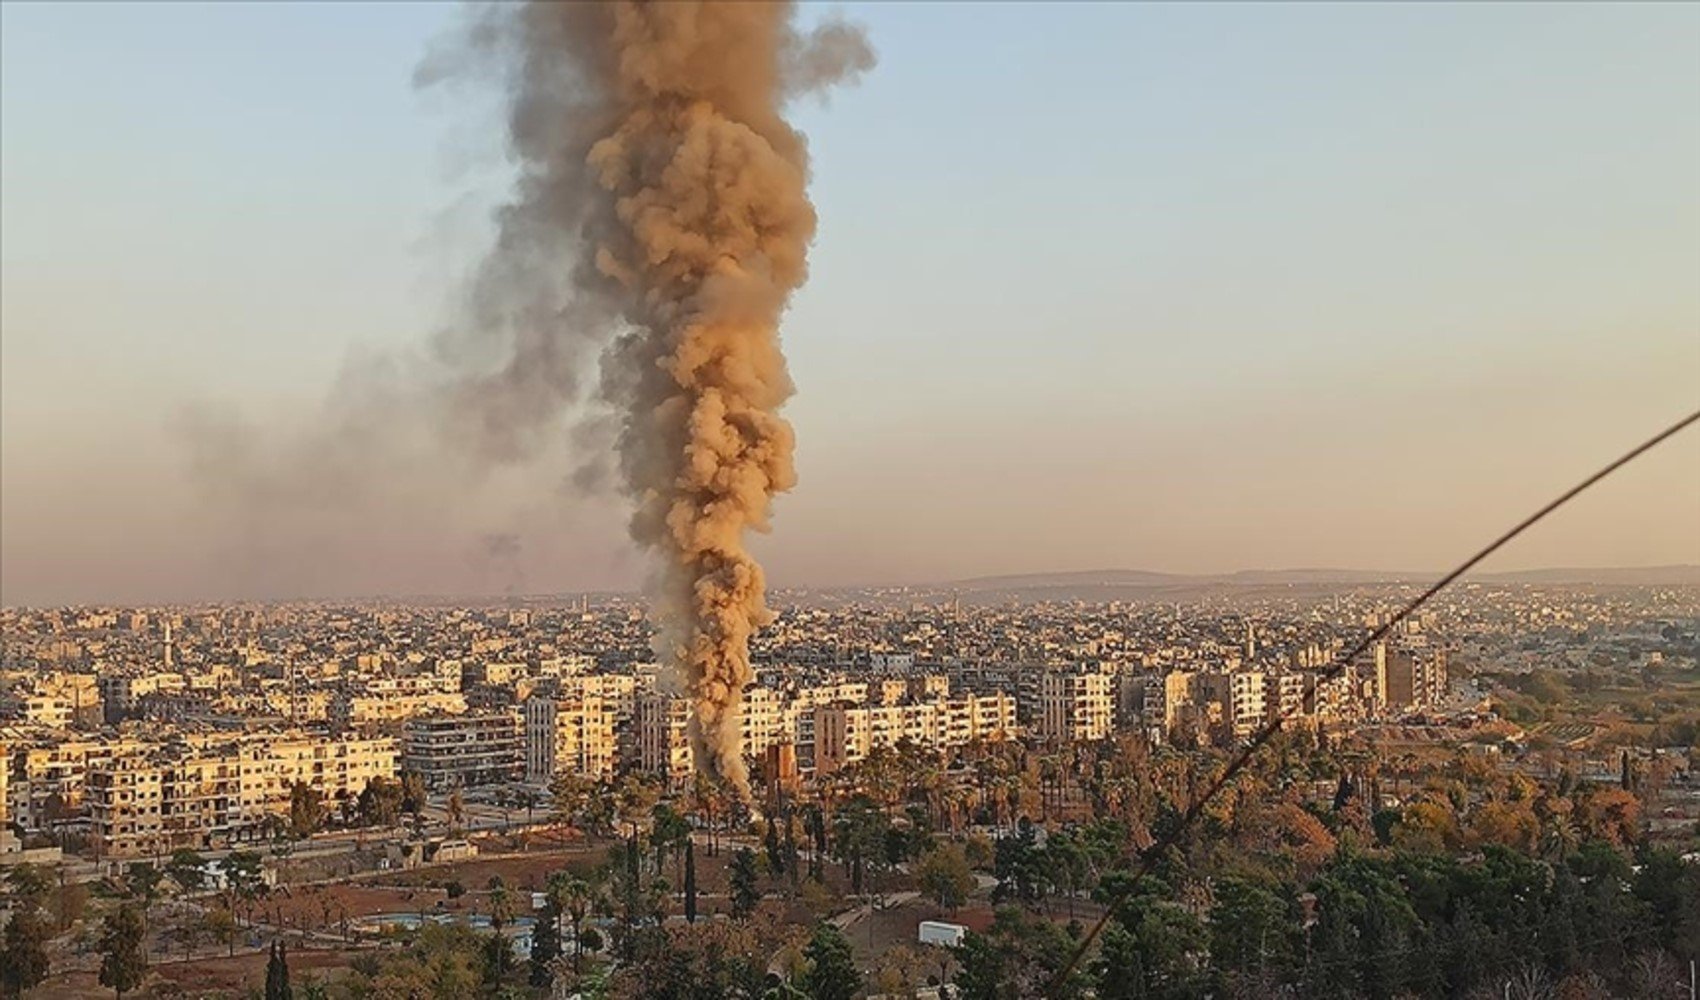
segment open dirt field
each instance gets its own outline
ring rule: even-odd
[[[195,959],[190,962],[156,961],[142,992],[161,996],[174,994],[192,998],[207,995],[243,995],[251,987],[256,988],[264,984],[267,953],[260,951],[231,957],[221,956]],[[109,988],[100,986],[95,971],[78,971],[52,977],[34,991],[37,996],[68,1000],[109,1000],[114,995]],[[291,951],[288,959],[295,988],[310,978],[329,980],[340,974],[355,953],[350,951]]]

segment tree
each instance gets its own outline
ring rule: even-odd
[[[292,784],[290,794],[289,831],[294,839],[306,839],[320,828],[325,820],[326,811],[321,791],[303,781],[297,781]]]
[[[53,930],[57,933],[68,929],[81,918],[86,908],[89,892],[84,884],[63,881],[55,892],[53,910],[55,919]]]
[[[504,885],[498,883],[489,892],[490,922],[493,930],[499,935],[503,929],[513,918],[515,909],[512,894]]]
[[[771,876],[777,879],[784,875],[785,865],[781,842],[773,816],[769,815],[765,820],[765,830],[763,838],[763,847],[767,867]]]
[[[884,853],[886,829],[889,825],[889,819],[872,798],[864,794],[858,794],[843,804],[833,815],[832,852],[845,867],[851,881],[852,893],[861,894],[866,886],[868,869],[878,865]]]
[[[1454,814],[1447,803],[1440,799],[1431,798],[1413,803],[1405,809],[1392,831],[1394,847],[1417,853],[1440,854],[1449,853],[1461,846],[1461,837]]]
[[[165,936],[182,946],[183,961],[187,962],[195,949],[205,937],[205,914],[188,914],[175,921],[167,930]]]
[[[512,970],[515,962],[511,943],[507,936],[498,931],[486,939],[482,948],[482,963],[481,978],[486,987],[493,992],[499,989]]]
[[[145,954],[146,927],[153,905],[158,899],[163,874],[160,869],[150,862],[136,862],[127,866],[125,877],[126,896],[141,903],[140,915],[144,924],[143,939],[144,958]]]
[[[694,841],[687,837],[685,842],[683,888],[683,901],[684,913],[687,923],[695,923],[697,916],[697,896],[698,892],[695,859]]]
[[[203,887],[206,862],[203,857],[191,849],[184,848],[175,851],[166,865],[166,871],[185,892],[196,892]]]
[[[417,822],[427,804],[428,794],[423,775],[410,771],[402,771],[399,777],[401,788],[401,810],[412,814]]]
[[[234,947],[239,935],[239,928],[232,912],[228,909],[221,907],[208,908],[202,917],[202,932],[215,943],[224,943],[227,947],[229,955],[234,956]]]
[[[738,848],[733,854],[729,872],[731,903],[732,912],[735,917],[744,918],[752,913],[760,901],[761,896],[758,886],[758,874],[756,864],[756,855],[749,848]]]
[[[116,996],[120,998],[127,992],[140,986],[146,976],[147,962],[142,950],[145,931],[141,915],[133,905],[126,903],[107,916],[100,938],[101,963],[98,980],[101,985],[114,989]]]
[[[961,848],[953,844],[946,844],[928,853],[919,862],[916,871],[917,882],[922,891],[937,901],[940,907],[953,913],[964,904],[975,885],[973,873]]]
[[[14,866],[7,872],[6,879],[9,889],[22,902],[39,906],[42,901],[52,889],[53,879],[41,866],[33,863],[25,863]]]
[[[13,1000],[43,981],[49,970],[49,960],[46,951],[46,944],[50,936],[48,928],[34,909],[15,912],[0,939],[0,996]]]
[[[401,782],[377,776],[371,779],[356,798],[356,812],[362,825],[386,827],[393,826],[399,821],[404,805],[404,790]]]
[[[163,872],[150,862],[137,862],[129,864],[125,873],[126,895],[141,902],[145,910],[157,901]]]
[[[1540,835],[1539,822],[1528,801],[1514,802],[1486,802],[1478,807],[1471,818],[1470,831],[1477,843],[1498,845],[1528,853],[1535,851]]]
[[[65,845],[64,832],[61,825],[64,821],[74,818],[78,813],[58,790],[49,794],[43,803],[43,817],[47,829],[58,834],[58,841],[61,847]]]
[[[699,771],[695,776],[690,793],[690,809],[703,818],[707,834],[707,856],[714,857],[718,855],[718,844],[716,819],[721,814],[721,803],[723,799],[723,789],[705,773]]]
[[[560,927],[561,909],[559,903],[561,895],[557,889],[557,877],[565,873],[557,873],[550,878],[548,890],[544,897],[544,905],[537,915],[531,934],[531,944],[529,956],[529,984],[535,987],[548,987],[553,979],[552,964],[560,954]]]
[[[621,780],[615,792],[614,799],[621,820],[628,824],[632,837],[637,837],[639,825],[644,818],[651,816],[653,808],[659,798],[660,790],[642,776],[635,774],[627,774]]]
[[[580,971],[583,953],[589,941],[587,935],[595,929],[585,927],[585,922],[600,893],[604,869],[597,869],[596,882],[560,872],[551,877],[548,891],[558,910],[569,918],[574,940],[574,974]]]
[[[956,961],[962,966],[956,978],[955,995],[966,1000],[1014,1000],[1014,994],[1006,991],[1005,956],[996,943],[987,935],[970,932],[953,951]]]
[[[609,978],[606,991],[596,991],[610,1000],[720,1000],[724,998],[762,996],[764,974],[769,951],[748,926],[719,921],[707,921],[692,925],[676,925],[648,930],[633,960],[616,969]]]
[[[1224,993],[1228,984],[1257,982],[1270,971],[1284,974],[1293,958],[1295,943],[1287,900],[1270,888],[1247,879],[1229,876],[1219,880],[1214,887],[1215,902],[1210,912],[1211,956],[1218,975],[1224,978]]]
[[[450,828],[457,831],[463,827],[466,817],[466,810],[464,797],[460,788],[456,787],[450,793],[447,799],[445,810]]]
[[[816,929],[804,953],[809,963],[808,971],[803,975],[801,985],[805,993],[814,1000],[851,1000],[860,988],[862,978],[854,963],[850,944],[836,927],[828,923],[821,923]]]
[[[1151,876],[1141,880],[1131,892],[1116,884],[1126,885],[1127,875],[1119,873],[1106,878],[1104,897],[1124,900],[1115,913],[1115,921],[1106,933],[1103,951],[1096,968],[1100,996],[1106,1000],[1141,997],[1181,998],[1198,996],[1202,991],[1194,957],[1204,952],[1207,941],[1205,928],[1191,912],[1174,900],[1168,885]]]
[[[1632,793],[1617,788],[1603,787],[1595,790],[1580,801],[1576,809],[1578,821],[1589,836],[1600,838],[1620,847],[1633,844],[1640,835],[1640,803]]]
[[[1077,831],[1066,829],[1051,834],[1044,848],[1044,873],[1047,881],[1067,899],[1069,916],[1073,918],[1076,896],[1087,886],[1091,876],[1091,864]]]
[[[953,953],[960,967],[952,995],[960,1000],[1024,1000],[1028,997],[1045,996],[1061,1000],[1080,996],[1082,984],[1078,971],[1053,990],[1054,981],[1058,978],[1074,948],[1074,940],[1052,921],[1031,916],[1019,907],[1001,907],[986,934],[969,933]]]
[[[825,814],[819,803],[810,803],[805,810],[803,819],[805,831],[811,845],[809,873],[810,878],[818,882],[822,877],[822,862],[827,850],[827,832]]]
[[[280,941],[273,941],[267,965],[264,995],[265,1000],[294,1000],[289,981],[289,973],[284,946]]]
[[[250,919],[255,901],[267,891],[263,876],[264,862],[259,854],[246,851],[232,851],[223,860],[222,869],[227,886],[227,892],[232,901],[242,902]]]
[[[682,882],[682,869],[685,844],[690,840],[691,828],[685,817],[666,803],[658,803],[652,810],[651,844],[655,851],[657,873],[661,872],[668,852],[672,853],[681,867],[679,875]]]
[[[1023,819],[1014,835],[1000,838],[996,843],[994,858],[994,872],[999,880],[994,896],[998,901],[1015,900],[1030,905],[1037,904],[1043,897],[1047,880],[1044,849],[1038,845],[1036,828]]]
[[[539,801],[538,792],[528,787],[523,787],[514,794],[512,801],[514,806],[525,810],[526,816],[526,823],[520,837],[520,851],[529,851],[531,829],[534,824],[534,813]]]

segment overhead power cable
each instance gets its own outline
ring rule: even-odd
[[[1176,845],[1210,802],[1239,775],[1256,755],[1303,705],[1295,702],[1275,712],[1200,795],[1196,795],[1178,821],[1140,854],[1132,877],[1085,934],[1047,990],[1047,996],[1060,997],[1062,989],[1105,927],[1161,858]],[[1696,422],[1700,422],[1700,409],[1672,424],[1575,485],[1505,532],[1421,593],[1342,655],[1321,673],[1325,682],[1340,677],[1361,654],[1388,635],[1394,628],[1440,592],[1519,535],[1591,487]]]

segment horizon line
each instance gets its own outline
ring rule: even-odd
[[[1347,584],[1351,585],[1400,584],[1439,577],[1442,571],[1362,569],[1321,566],[1244,569],[1196,572],[1127,568],[1021,571],[906,582],[895,581],[824,584],[780,584],[767,587],[770,594],[805,592],[825,593],[874,590],[920,590],[947,591],[975,584],[993,592],[998,582],[1059,578],[1128,575],[1164,578],[1177,585],[1236,585],[1238,578],[1253,576],[1309,575],[1315,579],[1285,582],[1291,585]],[[236,597],[134,601],[110,600],[14,604],[0,603],[0,612],[69,608],[188,607],[255,605],[417,603],[531,601],[597,598],[646,600],[642,588],[590,588],[520,593],[469,592],[364,594],[336,596]],[[1471,573],[1466,579],[1553,574],[1624,574],[1670,572],[1695,575],[1696,579],[1661,583],[1629,583],[1581,578],[1565,581],[1494,581],[1510,583],[1569,583],[1622,586],[1700,586],[1700,563],[1677,562],[1644,565],[1538,566]],[[1134,588],[1140,584],[1109,581],[1101,585]],[[1253,581],[1247,585],[1281,584],[1276,581]],[[1148,586],[1162,587],[1161,581]]]

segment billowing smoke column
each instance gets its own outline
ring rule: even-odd
[[[741,692],[752,679],[748,645],[753,631],[769,620],[761,568],[746,548],[747,534],[767,529],[771,499],[794,485],[792,429],[778,411],[793,391],[779,343],[779,324],[792,292],[802,284],[816,220],[807,192],[806,143],[782,116],[788,99],[863,71],[873,63],[861,34],[837,21],[800,35],[789,4],[713,3],[535,3],[486,26],[484,44],[507,43],[511,147],[522,167],[516,198],[504,211],[498,245],[481,278],[486,299],[510,304],[508,323],[530,327],[515,334],[512,362],[494,377],[502,391],[472,399],[488,435],[513,436],[528,409],[513,388],[537,381],[548,395],[552,359],[572,356],[572,342],[606,329],[614,339],[602,357],[600,395],[616,418],[620,481],[635,503],[631,533],[657,560],[654,605],[659,655],[694,707],[691,730],[698,767],[747,795],[740,731]],[[559,282],[550,266],[571,269],[560,307],[539,311],[550,295],[525,284]]]

